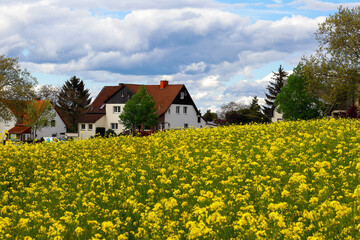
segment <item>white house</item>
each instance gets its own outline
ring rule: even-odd
[[[184,84],[174,85],[169,84],[168,81],[160,81],[160,85],[144,85],[148,93],[152,96],[155,103],[156,112],[159,116],[157,130],[168,129],[193,128],[199,128],[204,127],[208,124],[202,117]],[[90,106],[86,114],[80,118],[78,127],[79,131],[79,137],[83,139],[93,136],[99,133],[102,134],[109,129],[113,130],[118,134],[125,130],[123,126],[119,122],[119,116],[123,110],[126,102],[139,90],[142,85],[134,84],[121,84],[117,86],[105,86]]]
[[[38,139],[49,137],[59,137],[64,135],[67,131],[68,127],[64,119],[61,115],[58,109],[51,104],[52,111],[56,114],[54,114],[55,117],[49,121],[48,125],[44,127],[37,131],[35,137],[33,132],[30,127],[25,125],[26,119],[25,113],[21,113],[20,116],[22,116],[19,121],[16,121],[15,113],[13,112],[10,105],[9,110],[11,112],[12,117],[10,121],[0,120],[0,130],[2,134],[6,130],[9,134],[8,138],[12,141],[24,141],[37,138]],[[38,100],[38,104],[41,105],[42,101]],[[25,106],[28,102],[24,101]],[[11,101],[8,101],[9,105],[11,104]]]
[[[6,133],[5,135],[5,131],[8,131],[16,125],[16,119],[14,114],[7,108],[6,111],[9,111],[10,118],[9,120],[5,120],[1,118],[0,119],[0,130],[1,138],[4,139],[5,139]]]

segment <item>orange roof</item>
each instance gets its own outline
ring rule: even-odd
[[[159,116],[163,114],[167,111],[174,100],[184,85],[183,84],[181,85],[168,85],[164,88],[160,90],[160,85],[145,85],[146,89],[150,96],[152,96],[154,101],[155,101],[155,107],[157,110],[158,117]],[[130,84],[125,84],[125,86],[135,93],[139,90],[142,85]],[[159,108],[160,105],[160,110]]]
[[[121,89],[122,86],[105,86],[100,92],[91,105],[89,106],[88,113],[105,113],[105,108],[101,109],[100,109],[101,107],[107,99],[120,89]]]
[[[159,116],[163,114],[167,111],[174,100],[184,86],[182,83],[178,85],[167,85],[161,89],[159,85],[144,85],[148,93],[152,96],[155,103],[156,112]],[[138,84],[120,84],[117,86],[105,86],[100,92],[92,104],[91,104],[87,113],[105,113],[105,107],[101,108],[110,97],[111,97],[124,87],[126,87],[134,93],[138,91],[142,85]],[[81,120],[85,120],[88,118],[81,118]]]
[[[16,126],[12,128],[8,131],[11,134],[16,134],[31,133],[31,127],[21,126]]]

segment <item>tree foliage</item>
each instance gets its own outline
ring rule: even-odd
[[[120,121],[125,128],[129,130],[133,130],[137,128],[140,130],[141,125],[148,126],[155,126],[157,123],[158,115],[154,112],[156,112],[155,106],[155,102],[152,97],[148,93],[145,86],[141,86],[137,93],[132,96],[130,100],[127,101],[123,109],[123,112],[119,115]]]
[[[58,104],[66,120],[69,123],[71,132],[77,132],[77,127],[78,119],[85,113],[91,101],[90,92],[89,94],[89,89],[85,89],[84,82],[75,76],[74,76],[67,80],[60,90],[58,100]]]
[[[315,34],[319,44],[316,54],[307,58],[303,58],[305,65],[304,70],[310,89],[328,105],[327,112],[337,108],[341,109],[345,109],[354,104],[359,97],[360,71],[360,53],[359,49],[360,43],[360,8],[359,6],[352,9],[340,7],[337,13],[329,16],[325,21],[320,24],[318,29]]]
[[[50,100],[47,99],[42,101],[34,100],[26,104],[26,110],[24,118],[24,122],[25,126],[31,127],[34,137],[36,137],[37,131],[39,131],[43,128],[49,125],[50,121],[54,119],[56,115],[55,110]]]
[[[323,109],[323,105],[321,101],[316,97],[309,92],[306,78],[302,73],[302,67],[303,66],[299,65],[294,69],[294,73],[288,77],[287,84],[283,87],[281,91],[277,96],[274,104],[278,112],[283,114],[283,118],[287,120],[297,120],[301,119],[305,120],[319,117],[322,113]]]
[[[22,100],[31,100],[35,97],[34,91],[34,87],[37,82],[35,77],[31,76],[30,72],[25,69],[21,69],[17,58],[9,58],[2,55],[0,57],[0,101],[0,118],[6,120],[10,120],[11,115],[6,102],[12,101],[12,112],[21,112],[20,109],[24,107],[21,103]]]
[[[226,119],[226,114],[232,111],[238,111],[242,109],[244,109],[248,107],[247,105],[241,103],[237,103],[232,101],[233,102],[226,103],[222,105],[221,104],[220,110],[218,114],[219,118],[222,119]]]
[[[36,91],[36,97],[42,100],[48,99],[53,103],[57,104],[58,99],[60,90],[58,87],[50,85],[41,85]]]
[[[258,103],[258,99],[256,95],[252,100],[252,102],[249,107],[243,108],[242,108],[236,111],[232,110],[228,111],[225,115],[225,120],[226,118],[225,124],[238,124],[259,123],[263,123],[270,122],[270,119],[266,115],[261,112],[261,108],[259,104]]]
[[[210,110],[209,108],[203,116],[204,120],[207,121],[211,122],[217,120],[218,118],[218,117],[217,113],[210,112],[212,111]]]
[[[263,111],[265,115],[270,116],[271,116],[273,111],[274,111],[274,102],[276,98],[277,94],[281,92],[281,88],[284,86],[284,82],[286,81],[288,74],[282,67],[281,64],[277,72],[273,72],[273,75],[272,80],[274,81],[270,81],[268,86],[267,87],[268,93],[265,93],[266,98],[265,100],[266,106],[263,106]]]
[[[261,108],[259,104],[258,103],[258,99],[256,95],[252,100],[251,105],[250,103],[249,110],[250,110],[254,112],[260,112],[261,110]]]

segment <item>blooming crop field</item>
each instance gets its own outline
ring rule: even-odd
[[[161,132],[148,137],[120,137],[105,139],[99,138],[89,140],[16,146],[12,145],[0,146],[0,239],[218,239],[360,239],[360,120],[331,120],[285,122],[273,124],[221,127],[212,129],[182,130]]]

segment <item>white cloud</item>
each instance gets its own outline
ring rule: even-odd
[[[300,9],[315,10],[319,10],[323,11],[330,10],[335,10],[341,5],[344,7],[348,7],[350,8],[355,7],[360,5],[360,2],[350,3],[336,3],[323,1],[315,0],[296,0],[290,3],[290,5],[300,6],[299,7]]]
[[[207,96],[209,94],[206,92],[202,92],[198,93],[194,95],[192,95],[192,99],[196,101],[201,99]]]
[[[201,88],[215,88],[219,86],[220,85],[219,76],[220,75],[212,75],[210,76],[209,76],[201,80],[200,79],[200,84]]]
[[[19,57],[22,64],[32,71],[50,74],[67,75],[79,75],[101,85],[122,82],[130,82],[156,84],[162,79],[167,79],[174,83],[185,83],[189,89],[195,89],[193,95],[202,105],[208,107],[231,101],[236,101],[241,94],[248,97],[261,93],[264,87],[260,81],[252,81],[254,71],[271,62],[286,61],[296,63],[296,57],[314,51],[317,45],[313,34],[324,17],[313,18],[289,14],[276,20],[259,20],[236,12],[241,10],[244,12],[257,4],[261,9],[267,6],[263,3],[225,4],[212,0],[189,0],[172,1],[158,0],[151,1],[133,0],[91,0],[87,1],[73,0],[22,0],[6,1],[0,0],[0,53],[13,57]],[[326,7],[333,8],[332,2],[297,0],[287,7],[312,8]],[[224,88],[233,77],[240,74],[247,80],[241,81],[230,89]],[[285,6],[282,0],[273,0],[267,2]],[[253,7],[252,12],[258,11]]]

